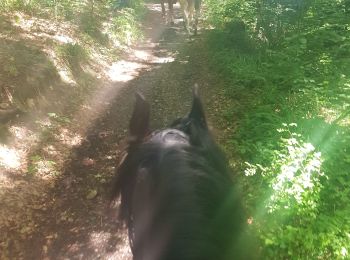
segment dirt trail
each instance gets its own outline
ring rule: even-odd
[[[76,119],[81,125],[81,129],[88,128],[84,133],[84,142],[70,153],[69,157],[64,166],[64,172],[51,190],[45,192],[48,196],[43,203],[45,207],[44,211],[38,211],[33,224],[37,229],[30,239],[8,245],[10,259],[130,259],[131,254],[129,249],[126,230],[118,221],[115,216],[106,216],[105,207],[111,180],[118,160],[124,147],[127,127],[134,101],[134,92],[141,91],[152,105],[152,124],[154,128],[163,127],[176,118],[185,114],[189,109],[191,98],[191,89],[195,82],[199,84],[206,103],[214,104],[210,82],[217,82],[216,76],[211,75],[204,56],[205,50],[201,49],[201,36],[191,40],[185,33],[182,27],[178,6],[176,6],[176,25],[171,27],[165,26],[160,14],[160,6],[150,4],[144,25],[145,39],[127,55],[124,60],[116,64],[115,71],[116,83],[106,87],[106,91],[98,93],[93,97],[98,101],[92,102],[91,113],[81,112],[76,115]]]

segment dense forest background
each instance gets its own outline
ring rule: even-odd
[[[209,106],[215,109],[215,116],[224,136],[219,141],[226,151],[243,193],[245,208],[249,214],[250,234],[256,238],[262,259],[348,259],[350,252],[350,43],[350,0],[204,0],[200,24],[200,35],[195,39],[205,51],[208,67],[219,79],[220,85],[215,97],[219,102]],[[41,129],[40,142],[51,143],[61,127],[73,124],[72,114],[93,91],[105,82],[100,80],[106,77],[102,72],[113,59],[119,59],[132,46],[143,39],[142,22],[146,12],[142,0],[1,0],[0,5],[0,78],[1,98],[0,110],[2,149],[8,151],[5,144],[11,131],[10,123],[30,112],[47,115],[46,121],[35,121],[35,127]],[[24,174],[32,176],[44,175],[48,172],[56,178],[60,164],[53,158],[34,150],[27,156]],[[25,237],[35,228],[30,226],[19,230],[17,235]],[[3,227],[13,226],[7,215],[1,219]],[[87,199],[93,199],[97,192],[92,189],[87,192]],[[0,240],[1,248],[9,248],[10,242]],[[3,160],[0,165],[8,170],[12,167]],[[66,153],[67,147],[61,148],[58,153]],[[19,142],[31,143],[32,139],[28,138]],[[103,176],[99,176],[97,181],[106,182]],[[14,214],[5,209],[2,214]]]

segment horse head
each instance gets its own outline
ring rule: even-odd
[[[121,196],[120,217],[127,225],[129,233],[129,239],[134,259],[150,260],[175,259],[191,260],[198,259],[236,259],[237,254],[236,245],[244,225],[244,216],[238,192],[232,180],[227,161],[222,151],[216,144],[209,131],[202,103],[198,93],[198,88],[194,87],[192,107],[188,114],[176,120],[167,128],[151,131],[149,126],[150,106],[141,94],[137,94],[134,108],[129,127],[130,138],[126,156],[117,171],[116,180],[113,187],[113,198]]]

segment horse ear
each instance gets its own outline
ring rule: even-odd
[[[193,120],[197,123],[202,127],[206,129],[207,129],[207,125],[204,111],[202,103],[198,93],[198,85],[196,84],[193,89],[193,96],[192,107],[188,117]]]
[[[146,101],[142,94],[136,92],[135,97],[136,97],[136,101],[134,106],[134,110],[130,121],[129,128],[130,133],[131,137],[137,140],[144,138],[148,133],[149,131],[149,125],[150,107],[148,103]]]

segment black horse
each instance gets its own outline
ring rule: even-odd
[[[242,259],[238,246],[242,236],[245,219],[241,204],[240,197],[231,179],[231,174],[225,156],[215,143],[208,129],[201,101],[195,88],[194,93],[192,108],[188,115],[175,121],[169,128],[149,132],[149,106],[142,96],[138,94],[130,124],[130,139],[126,157],[122,161],[117,173],[116,182],[113,187],[113,201],[121,195],[120,216],[127,224],[131,249],[135,260],[201,260]]]

